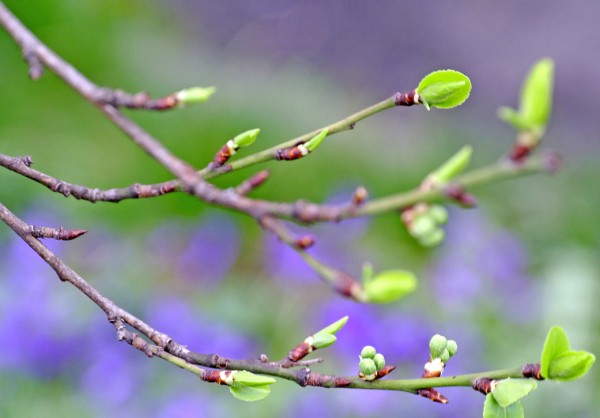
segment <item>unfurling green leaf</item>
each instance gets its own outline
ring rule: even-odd
[[[367,302],[376,303],[389,303],[397,300],[414,291],[417,286],[417,282],[416,278],[411,272],[400,270],[389,270],[381,273],[364,283],[364,288]]]
[[[518,112],[508,107],[500,107],[498,111],[498,117],[506,122],[510,125],[517,131],[529,131],[534,133],[538,142],[543,135],[551,115],[552,105],[553,81],[554,64],[551,59],[545,58],[536,62],[525,78],[521,89],[520,102]]]
[[[346,316],[331,324],[317,332],[315,335],[323,333],[328,334],[335,334],[346,324],[348,320],[348,316]]]
[[[252,386],[240,385],[233,385],[229,387],[230,391],[233,396],[238,399],[251,402],[261,400],[267,397],[270,393],[270,389],[269,385]]]
[[[377,353],[376,349],[372,346],[366,346],[361,350],[360,357],[364,359],[365,358],[373,359]]]
[[[434,184],[442,184],[446,183],[452,179],[458,174],[464,170],[471,160],[472,152],[472,147],[468,145],[462,148],[440,167],[432,173],[429,177]]]
[[[239,147],[246,147],[254,143],[261,129],[252,129],[239,134],[233,138],[233,142]]]
[[[543,377],[548,378],[548,373],[550,365],[555,358],[570,350],[570,344],[565,332],[560,326],[553,326],[548,333],[546,338],[541,357],[541,373]]]
[[[328,133],[328,129],[326,128],[322,130],[318,134],[305,143],[305,146],[308,150],[310,152],[314,151],[324,140],[326,137]]]
[[[233,377],[234,385],[238,385],[240,384],[248,386],[259,386],[277,383],[275,379],[271,377],[260,375],[255,374],[247,371],[234,371]]]
[[[320,349],[328,347],[335,343],[336,339],[335,335],[326,333],[318,333],[313,336],[313,341],[312,346],[316,349]]]
[[[182,106],[200,103],[207,101],[216,91],[216,87],[194,87],[179,91],[175,95],[178,101],[179,106]]]
[[[507,378],[497,383],[492,392],[493,396],[500,406],[505,408],[520,400],[521,399],[537,388],[537,384],[534,380],[524,379],[513,379]]]
[[[518,401],[505,408],[499,405],[491,393],[486,396],[486,399],[484,405],[483,414],[483,418],[524,418],[524,412],[521,403]]]
[[[435,107],[446,109],[458,106],[465,102],[469,96],[471,89],[471,81],[466,75],[454,70],[439,70],[431,73],[422,79],[417,88],[417,92],[426,108]]]
[[[554,358],[549,367],[548,374],[548,378],[552,380],[565,381],[569,381],[577,379],[585,375],[591,367],[595,361],[595,356],[589,352],[583,351],[574,351],[570,350]]]

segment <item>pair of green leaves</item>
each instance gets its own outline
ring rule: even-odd
[[[563,329],[558,326],[554,326],[548,333],[544,346],[541,359],[541,373],[543,377],[551,380],[564,381],[569,381],[577,379],[585,375],[595,361],[595,356],[589,352],[583,351],[575,351],[570,349],[570,344],[567,336]]]
[[[521,91],[520,102],[518,111],[508,107],[501,107],[498,111],[498,117],[506,122],[519,132],[524,131],[528,131],[536,135],[538,139],[543,136],[551,114],[552,102],[554,63],[551,59],[545,58],[536,62],[529,72],[523,83]]]
[[[496,383],[493,391],[486,396],[486,400],[484,404],[483,418],[524,418],[524,411],[520,400],[538,387],[536,381],[525,379],[513,379],[507,378]]]
[[[267,376],[257,375],[247,371],[232,371],[232,383],[229,384],[230,393],[236,398],[245,401],[257,401],[266,398],[270,393],[270,385],[275,383],[276,380]]]

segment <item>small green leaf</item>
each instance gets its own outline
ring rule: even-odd
[[[329,334],[335,334],[346,324],[348,320],[348,316],[346,316],[331,324],[317,332],[315,335],[316,337],[316,334],[324,333]]]
[[[547,377],[552,380],[565,381],[569,381],[577,379],[585,375],[591,367],[595,361],[595,356],[589,352],[583,351],[574,351],[570,350],[559,355],[553,359],[549,367]]]
[[[555,358],[564,353],[570,351],[570,345],[565,332],[560,326],[553,326],[548,333],[546,338],[541,357],[541,373],[543,377],[548,378],[549,376],[549,368]]]
[[[252,129],[239,134],[233,138],[233,142],[239,147],[246,147],[254,143],[257,137],[260,132],[260,129]]]
[[[178,101],[179,106],[183,106],[193,104],[201,103],[207,101],[216,91],[215,87],[194,87],[186,89],[177,92],[175,95]]]
[[[522,88],[520,102],[520,113],[522,118],[532,127],[544,129],[548,122],[550,117],[552,105],[553,77],[554,62],[550,59],[546,58],[537,61],[531,69],[524,82]]]
[[[537,384],[534,380],[524,379],[513,379],[507,378],[497,383],[492,393],[499,405],[505,408],[509,406],[524,397],[537,388]]]
[[[458,174],[464,170],[471,160],[472,152],[472,147],[468,145],[463,147],[441,166],[430,175],[430,179],[437,184],[442,184],[446,183],[452,179]]]
[[[416,278],[411,272],[400,270],[390,270],[382,272],[364,284],[364,288],[367,302],[376,303],[389,303],[397,300],[414,291],[417,286],[417,282]]]
[[[275,379],[271,377],[260,375],[255,374],[247,371],[235,371],[233,377],[234,385],[239,384],[250,386],[259,386],[271,384],[276,383]]]
[[[430,106],[446,109],[458,106],[465,102],[469,96],[471,89],[471,81],[466,75],[454,70],[439,70],[431,73],[422,79],[417,88],[417,92],[421,98],[425,106],[429,109]]]
[[[374,359],[375,355],[377,354],[376,349],[372,346],[366,346],[361,350],[360,357],[363,358],[363,359],[366,358]]]
[[[269,385],[253,386],[254,387],[243,385],[233,385],[229,387],[230,391],[233,396],[238,399],[251,402],[261,400],[267,397],[270,393],[270,389]]]
[[[313,337],[313,341],[312,345],[315,349],[319,349],[328,347],[335,343],[336,339],[336,337],[332,334],[330,334],[321,332],[316,334]]]
[[[306,143],[305,146],[308,150],[310,152],[314,151],[324,140],[326,137],[328,133],[328,128],[321,130],[320,133],[315,136]]]
[[[512,126],[516,131],[520,131],[527,130],[529,126],[526,120],[525,121],[519,112],[509,107],[503,106],[498,109],[498,118],[504,121],[508,124]]]
[[[483,418],[524,418],[524,413],[523,408],[520,402],[516,402],[506,408],[499,405],[491,393],[486,396],[486,399],[484,405],[483,414]]]

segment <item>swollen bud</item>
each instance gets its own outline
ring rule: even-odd
[[[455,340],[448,340],[447,343],[446,349],[448,350],[450,357],[452,357],[456,354],[457,350],[457,344]]]
[[[447,338],[439,334],[435,334],[430,340],[429,344],[430,354],[432,359],[440,358],[447,346]]]
[[[374,359],[375,355],[377,354],[376,349],[372,346],[365,346],[362,350],[360,356],[363,359],[367,358],[372,359]]]
[[[376,376],[377,368],[375,363],[373,359],[367,358],[363,358],[359,363],[359,375],[362,379],[367,380],[374,380]]]
[[[180,91],[175,94],[179,106],[183,106],[200,103],[207,101],[216,91],[216,87],[194,87],[186,89]]]
[[[380,353],[377,353],[373,358],[373,360],[376,366],[377,371],[382,370],[385,366],[385,360],[384,356]]]

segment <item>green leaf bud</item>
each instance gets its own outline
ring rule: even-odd
[[[364,284],[364,289],[366,297],[366,302],[377,303],[389,303],[397,300],[414,291],[417,286],[417,282],[416,278],[411,272],[400,270],[391,270],[382,272]]]
[[[319,349],[328,347],[335,343],[336,339],[335,335],[321,332],[314,335],[312,345],[315,349]]]
[[[216,91],[216,87],[194,87],[179,91],[175,95],[178,101],[178,105],[182,106],[200,103],[207,101]]]
[[[450,357],[452,357],[456,354],[457,350],[457,344],[455,340],[448,340],[447,342],[446,349],[448,350]]]
[[[505,408],[520,400],[538,387],[534,380],[524,379],[515,379],[507,378],[496,383],[492,393],[495,399],[501,407]]]
[[[372,346],[366,346],[361,350],[360,357],[363,359],[367,358],[372,359],[374,358],[377,353],[375,348]]]
[[[434,230],[431,234],[421,237],[419,237],[419,242],[422,246],[429,247],[433,247],[438,245],[442,243],[445,237],[445,233],[442,229],[438,229]]]
[[[366,376],[368,376],[372,375],[376,373],[377,369],[376,365],[373,359],[367,358],[363,358],[359,363],[359,372]]]
[[[435,221],[438,225],[447,223],[448,219],[448,213],[446,209],[442,206],[440,205],[432,205],[429,210],[429,214],[431,218],[435,220]]]
[[[437,228],[437,224],[434,218],[430,215],[429,211],[419,215],[414,219],[410,225],[410,231],[411,235],[417,238],[424,237],[429,235],[433,233]]]
[[[238,147],[246,147],[254,143],[261,129],[252,129],[239,134],[233,138],[234,144]]]
[[[441,361],[445,364],[449,361],[450,357],[449,351],[446,349],[444,349],[440,355],[439,357]]]
[[[458,174],[464,170],[471,160],[472,152],[472,147],[468,145],[463,147],[440,167],[432,173],[429,177],[434,184],[443,184],[451,180]]]
[[[447,338],[439,334],[435,334],[430,340],[429,345],[430,354],[432,359],[439,358],[447,346]]]
[[[553,359],[548,371],[548,378],[552,380],[565,381],[569,381],[577,379],[585,375],[589,370],[595,361],[595,356],[589,352],[583,351],[568,351]]]
[[[306,149],[310,152],[314,151],[324,140],[326,137],[328,133],[328,129],[326,128],[322,130],[315,136],[307,142],[305,144]]]
[[[377,371],[378,371],[384,368],[385,366],[385,358],[381,353],[377,353],[373,358],[374,363],[375,363]]]
[[[322,333],[331,334],[336,334],[347,322],[349,317],[347,316],[346,316],[331,324],[317,332],[315,335]]]
[[[255,374],[247,371],[235,371],[233,376],[233,380],[234,384],[240,384],[248,386],[258,386],[271,384],[276,383],[275,379],[271,377],[260,375]]]
[[[455,70],[442,70],[431,73],[421,80],[417,88],[417,92],[428,111],[430,106],[447,109],[458,106],[466,101],[469,96],[471,89],[471,82],[467,76]]]
[[[503,106],[498,109],[497,117],[513,127],[517,131],[523,131],[528,129],[528,124],[526,120],[522,117],[520,113],[509,107]]]

